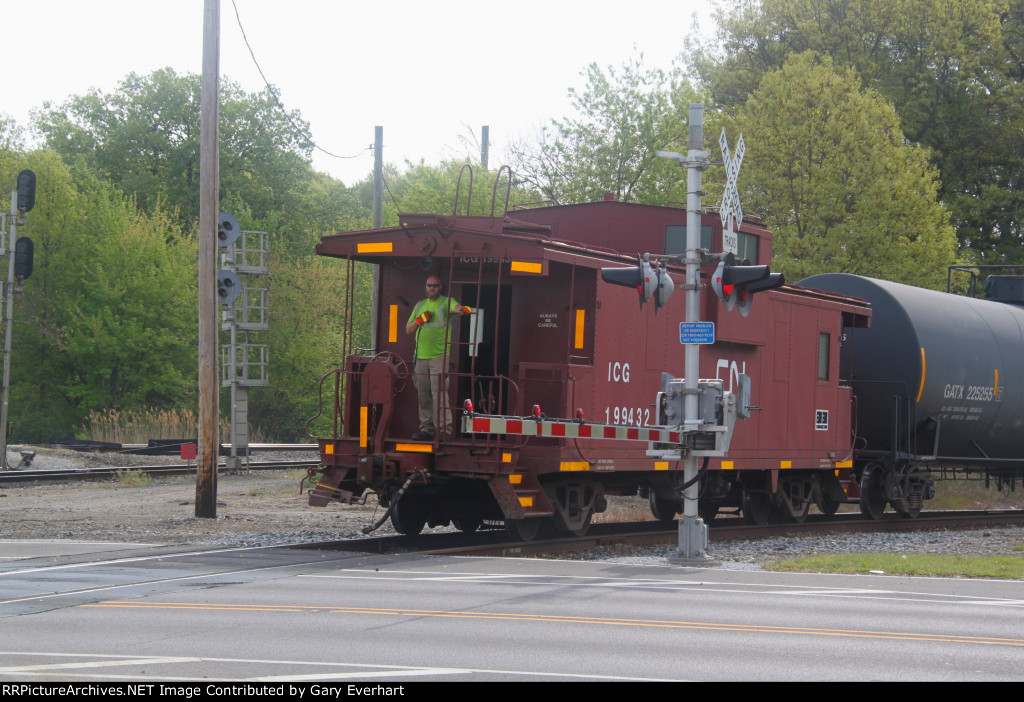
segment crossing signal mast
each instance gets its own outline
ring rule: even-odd
[[[719,262],[710,285],[729,311],[738,307],[743,316],[749,314],[754,293],[784,285],[783,275],[771,273],[767,265],[753,265],[736,259],[739,237],[734,226],[743,221],[735,182],[744,150],[741,136],[735,158],[730,160],[724,130],[720,139],[729,179],[723,206],[723,252],[712,254],[700,248],[702,173],[711,163],[709,151],[703,151],[703,104],[690,105],[688,154],[659,151],[658,156],[674,160],[687,168],[687,205],[686,246],[684,255],[638,254],[635,266],[601,268],[601,278],[607,283],[636,289],[641,307],[653,299],[656,312],[671,296],[676,286],[666,267],[669,260],[685,264],[686,321],[680,324],[680,341],[685,350],[684,378],[674,378],[662,372],[662,390],[656,398],[658,424],[644,428],[586,423],[580,409],[575,420],[548,420],[537,406],[531,418],[476,415],[470,402],[464,407],[462,429],[466,433],[494,433],[539,436],[645,441],[650,444],[646,455],[683,462],[683,483],[676,489],[683,494],[683,517],[679,521],[679,559],[682,563],[707,561],[708,529],[698,514],[699,460],[727,455],[735,420],[749,418],[751,385],[746,375],[740,374],[737,393],[727,392],[721,379],[700,379],[699,346],[715,343],[714,323],[700,321],[701,266],[714,262]]]
[[[728,451],[735,419],[749,417],[749,383],[745,375],[740,378],[738,396],[725,391],[721,380],[700,380],[699,345],[714,343],[714,323],[700,322],[700,268],[706,263],[719,261],[710,285],[729,311],[737,307],[744,317],[749,315],[755,292],[779,287],[785,283],[783,274],[772,274],[767,265],[750,265],[748,261],[738,261],[739,239],[738,228],[743,218],[737,186],[738,174],[746,148],[740,135],[735,155],[731,157],[724,129],[719,140],[727,175],[727,181],[721,209],[724,252],[712,254],[700,249],[700,221],[703,171],[710,165],[710,152],[703,150],[703,105],[690,105],[688,154],[659,151],[658,156],[676,161],[687,168],[687,236],[684,256],[666,256],[652,262],[652,255],[638,256],[637,267],[602,269],[602,279],[609,283],[636,287],[642,303],[655,297],[656,309],[668,299],[674,286],[665,268],[667,259],[686,263],[686,321],[680,325],[680,341],[684,344],[685,363],[684,378],[672,378],[663,373],[663,388],[657,399],[659,424],[678,427],[680,440],[675,445],[653,442],[647,454],[684,461],[684,480],[679,489],[683,494],[683,517],[679,522],[679,555],[683,562],[706,558],[708,531],[697,511],[700,471],[697,463],[703,457],[724,456]]]

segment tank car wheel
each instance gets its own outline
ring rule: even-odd
[[[651,512],[655,519],[665,523],[669,523],[675,520],[676,515],[679,511],[681,505],[673,500],[669,499],[660,498],[652,491],[649,497],[649,503]]]
[[[537,518],[531,519],[506,519],[506,529],[511,539],[526,542],[532,541],[538,534],[542,525],[543,519]]]
[[[886,500],[884,492],[884,471],[879,465],[867,466],[861,482],[860,512],[866,517],[873,520],[881,519],[886,507]]]
[[[762,526],[768,524],[773,510],[770,498],[766,492],[760,491],[749,491],[744,493],[742,509],[743,515],[747,522],[758,526]]]
[[[393,505],[390,518],[393,527],[398,533],[408,536],[415,536],[421,533],[426,523],[426,515],[415,499],[411,499],[409,495],[405,495]]]
[[[913,519],[918,518],[922,510],[921,505],[916,507],[911,507],[901,511],[902,516],[909,519]]]

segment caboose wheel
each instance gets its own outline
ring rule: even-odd
[[[759,526],[768,525],[772,511],[772,506],[770,498],[766,492],[760,491],[746,491],[743,496],[743,504],[742,509],[743,515],[747,522]]]
[[[476,532],[482,524],[482,520],[470,517],[472,518],[451,519],[453,526],[462,532],[467,534]]]
[[[406,494],[393,505],[390,518],[393,527],[398,533],[408,536],[416,536],[422,531],[426,523],[426,515],[416,500]]]
[[[881,519],[886,507],[886,500],[884,492],[884,470],[879,465],[871,465],[866,468],[861,480],[861,486],[860,511],[865,517],[875,520]]]
[[[577,537],[585,536],[590,527],[593,514],[593,511],[588,511],[583,521],[582,525],[575,529],[569,530],[571,534]]]
[[[531,519],[506,519],[506,528],[511,539],[527,542],[533,540],[539,532],[542,525],[542,519],[537,518]]]
[[[823,513],[828,516],[832,516],[836,514],[840,505],[838,501],[833,499],[827,495],[823,494],[820,502],[819,507]]]
[[[698,514],[705,523],[709,523],[713,521],[717,515],[719,510],[719,504],[709,503],[705,501],[700,501],[698,504]]]
[[[806,521],[809,511],[810,503],[809,501],[804,503],[802,509],[795,513],[790,514],[788,510],[785,510],[791,520],[796,523],[803,523]]]

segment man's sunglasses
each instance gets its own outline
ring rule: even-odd
[[[428,283],[427,282],[426,287],[432,288],[441,287],[441,284],[432,284]]]

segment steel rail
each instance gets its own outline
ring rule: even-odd
[[[524,542],[510,542],[502,529],[467,534],[459,533],[426,533],[416,537],[386,536],[293,545],[289,548],[354,551],[373,553],[417,552],[426,555],[460,555],[514,557],[547,555],[590,550],[608,546],[673,544],[677,542],[678,530],[674,521],[670,528],[664,522],[594,523],[587,535],[580,537],[562,537]],[[955,527],[960,528],[1024,524],[1024,510],[983,510],[979,511],[954,511],[923,513],[916,519],[907,519],[897,514],[886,514],[881,520],[867,520],[858,515],[813,518],[802,524],[793,523],[756,526],[743,523],[740,519],[718,519],[710,525],[711,541],[753,540],[781,536],[815,536],[838,533],[879,532],[901,532]]]
[[[25,471],[0,471],[0,485],[27,482],[68,482],[78,480],[98,480],[115,478],[119,472],[132,472],[137,471],[154,477],[196,474],[196,465],[174,464],[141,466],[124,466],[95,468]],[[295,461],[278,461],[252,462],[235,472],[282,470],[297,468],[306,468],[319,465],[319,460],[297,460]],[[218,466],[218,472],[227,473],[225,465],[221,462]]]

